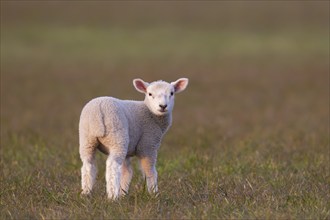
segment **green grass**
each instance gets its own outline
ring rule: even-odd
[[[80,176],[79,172],[80,164],[75,146],[60,147],[45,143],[39,136],[32,136],[28,137],[11,136],[8,145],[4,145],[6,152],[3,157],[2,164],[4,175],[1,180],[1,202],[2,214],[7,218],[89,218],[162,218],[166,217],[195,218],[235,218],[246,217],[261,218],[266,217],[270,218],[277,217],[285,218],[291,216],[299,218],[326,218],[329,214],[329,180],[327,159],[323,152],[314,152],[303,147],[310,144],[310,140],[303,140],[305,146],[300,146],[299,142],[287,143],[259,143],[255,140],[246,141],[220,150],[213,149],[214,154],[209,154],[200,147],[196,150],[189,149],[185,142],[180,143],[180,149],[173,153],[166,140],[163,144],[158,165],[160,194],[156,197],[147,195],[143,179],[136,175],[133,181],[129,195],[117,202],[107,202],[105,191],[104,172],[105,157],[98,155],[99,175],[94,194],[88,198],[81,198],[79,186]],[[167,139],[176,138],[172,131]],[[194,141],[199,141],[201,135],[196,137]],[[295,147],[303,148],[295,151]]]
[[[25,62],[45,61],[50,60],[63,63],[84,61],[105,63],[110,62],[116,64],[126,61],[143,62],[150,60],[156,62],[162,60],[177,60],[188,62],[197,58],[198,62],[209,64],[228,57],[255,59],[260,59],[260,54],[271,56],[273,54],[288,56],[293,56],[300,52],[299,58],[308,58],[313,54],[325,56],[328,52],[325,46],[328,42],[328,35],[325,29],[311,32],[296,30],[281,32],[249,32],[213,30],[203,30],[191,28],[183,29],[173,26],[156,27],[134,28],[112,27],[108,29],[96,27],[79,26],[75,27],[48,27],[40,26],[23,26],[5,29],[2,36],[6,42],[3,49],[8,61],[17,59],[26,60]]]
[[[233,218],[263,218],[328,219],[330,215],[329,122],[329,36],[328,27],[322,28],[318,26],[299,28],[293,25],[280,29],[257,30],[253,28],[257,23],[246,23],[252,28],[212,28],[203,26],[203,19],[198,25],[162,24],[132,26],[118,25],[110,26],[49,24],[45,22],[17,23],[4,22],[1,32],[1,144],[0,207],[1,219],[60,219],[139,218],[144,219],[165,218],[224,219]],[[188,90],[176,97],[173,126],[165,137],[160,149],[157,167],[159,175],[159,195],[149,195],[134,159],[134,174],[129,194],[118,201],[113,202],[106,200],[105,183],[105,156],[98,152],[97,157],[99,171],[94,192],[90,197],[80,197],[80,173],[81,163],[78,152],[78,124],[80,111],[85,103],[95,97],[105,95],[126,99],[144,99],[133,87],[132,79],[139,77],[149,81],[160,79],[171,81],[184,76],[190,79]],[[33,14],[41,9],[30,9],[23,12]]]

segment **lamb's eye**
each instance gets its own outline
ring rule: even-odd
[[[172,92],[170,94],[172,97],[174,93]]]
[[[149,96],[152,96],[151,92],[150,94],[149,92]]]

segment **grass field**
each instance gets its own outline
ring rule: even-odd
[[[213,219],[226,218],[263,218],[330,219],[329,102],[329,3],[325,1],[305,2],[272,2],[269,6],[259,1],[244,4],[223,2],[194,3],[180,2],[173,3],[127,2],[120,4],[116,2],[71,2],[1,2],[1,144],[0,207],[1,219],[68,219],[140,218],[144,219],[165,218]],[[99,172],[93,196],[85,198],[80,196],[80,171],[81,163],[78,152],[78,123],[80,111],[86,102],[95,97],[107,95],[125,99],[144,99],[133,87],[132,80],[137,77],[150,81],[161,79],[173,81],[180,77],[187,77],[191,80],[188,89],[176,98],[173,126],[163,140],[157,165],[160,191],[159,196],[151,196],[146,193],[144,182],[136,165],[129,195],[115,202],[107,201],[105,190],[105,155],[97,154]]]

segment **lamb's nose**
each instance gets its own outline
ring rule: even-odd
[[[161,107],[164,111],[166,109],[167,105],[161,105],[160,103],[159,107]]]

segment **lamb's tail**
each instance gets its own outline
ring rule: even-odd
[[[94,137],[104,137],[106,134],[106,126],[104,122],[104,114],[102,110],[101,103],[88,103],[83,109],[80,117],[79,128],[80,133],[85,133]]]

